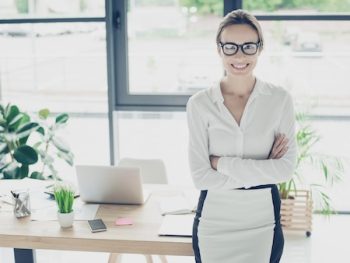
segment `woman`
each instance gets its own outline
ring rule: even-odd
[[[279,262],[282,254],[284,242],[280,221],[280,200],[276,184],[291,179],[296,159],[295,125],[293,103],[290,95],[283,89],[256,78],[252,73],[264,44],[261,28],[255,17],[242,10],[236,10],[225,16],[218,29],[216,40],[218,49],[226,74],[216,86],[199,92],[191,97],[187,105],[187,113],[190,139],[189,146],[189,158],[192,177],[195,185],[201,192],[193,228],[193,246],[196,262],[211,263],[256,263]]]

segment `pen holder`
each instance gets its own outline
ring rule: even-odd
[[[25,191],[21,192],[13,192],[14,208],[14,215],[17,217],[15,218],[20,218],[28,216],[31,214],[30,207],[30,196],[28,191]]]

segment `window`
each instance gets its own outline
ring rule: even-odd
[[[120,22],[111,31],[114,41],[119,40],[116,54],[114,58],[115,70],[115,110],[168,110],[183,111],[190,95],[199,90],[208,87],[222,75],[215,42],[215,32],[219,22],[225,10],[233,7],[235,1],[184,1],[136,0],[134,1],[119,1],[111,5],[111,15],[126,13],[126,17],[121,15],[116,20]]]
[[[183,110],[190,95],[201,89],[209,87],[220,78],[223,72],[216,50],[215,35],[218,24],[224,14],[236,8],[246,8],[255,14],[261,22],[265,32],[266,46],[256,70],[256,74],[282,85],[291,91],[298,101],[317,103],[320,113],[331,112],[335,114],[343,112],[349,103],[349,94],[345,86],[345,74],[343,74],[349,63],[349,48],[347,42],[349,38],[350,18],[349,12],[350,6],[347,1],[338,1],[330,4],[330,1],[282,1],[274,3],[250,0],[238,1],[209,1],[205,2],[189,1],[175,1],[137,0],[115,6],[116,10],[126,10],[125,27],[124,37],[125,43],[119,50],[118,65],[116,75],[124,80],[116,83],[115,110]],[[331,93],[330,86],[336,87],[337,91]],[[329,79],[329,75],[335,76]],[[324,108],[330,106],[330,110]]]
[[[81,17],[92,17],[94,16],[103,17],[105,13],[105,2],[102,0],[72,0],[70,1],[64,0],[3,0],[0,3],[0,16],[2,19],[39,18],[44,18]]]
[[[109,164],[108,110],[106,36],[105,13],[105,1],[99,0],[1,0],[0,7],[0,96],[2,103],[10,102],[20,106],[21,111],[34,112],[46,107],[53,113],[67,112],[71,116],[63,135],[69,143],[75,156],[75,163]],[[63,165],[59,167],[59,175],[73,181],[74,168]]]
[[[0,34],[1,63],[0,68],[1,98],[6,101],[15,101],[22,105],[28,110],[36,110],[40,107],[49,107],[52,111],[59,112],[63,110],[71,112],[102,112],[107,113],[107,87],[106,60],[105,27],[103,23],[33,23],[29,24],[0,24]]]

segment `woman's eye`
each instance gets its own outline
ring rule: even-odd
[[[247,44],[242,47],[246,50],[252,49],[255,49],[255,45],[251,44]]]
[[[228,50],[234,50],[237,48],[233,45],[225,45],[225,49]]]

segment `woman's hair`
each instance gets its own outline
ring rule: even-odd
[[[217,31],[216,38],[216,43],[219,44],[221,40],[221,35],[223,30],[227,27],[233,25],[247,25],[249,26],[257,32],[259,41],[260,41],[260,47],[258,47],[262,50],[264,44],[262,30],[258,21],[255,16],[254,16],[243,10],[239,9],[231,12],[226,15],[221,22]]]

